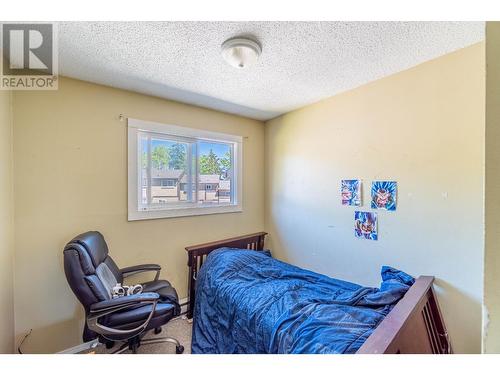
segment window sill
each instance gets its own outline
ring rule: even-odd
[[[185,208],[176,208],[152,210],[145,211],[129,212],[128,215],[128,221],[146,220],[153,219],[171,218],[178,217],[198,216],[215,214],[232,213],[242,212],[242,205],[222,205],[224,206],[207,207]]]

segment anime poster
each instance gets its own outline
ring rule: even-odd
[[[371,209],[384,209],[388,211],[396,211],[397,193],[397,182],[393,181],[372,181],[371,198]]]
[[[378,240],[377,219],[377,214],[373,212],[369,212],[355,211],[355,237],[359,238],[363,238],[371,240]]]
[[[361,180],[341,180],[341,193],[342,205],[355,206],[361,206]]]

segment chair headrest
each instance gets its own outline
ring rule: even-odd
[[[74,249],[78,251],[84,272],[87,274],[95,273],[95,269],[105,260],[108,255],[108,248],[103,236],[100,232],[94,231],[90,231],[79,235],[74,238],[66,245],[65,250]]]

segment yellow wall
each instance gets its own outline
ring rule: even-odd
[[[15,220],[16,262],[15,274],[16,294],[15,307],[17,340],[32,327],[34,332],[26,341],[25,352],[53,352],[81,343],[82,309],[67,284],[63,269],[62,251],[66,242],[79,233],[89,230],[99,230],[104,234],[114,259],[121,267],[140,263],[157,262],[163,267],[162,276],[170,280],[177,289],[181,298],[187,295],[187,259],[184,249],[186,245],[262,230],[264,221],[264,187],[262,182],[264,175],[264,128],[261,122],[205,109],[70,79],[62,78],[59,83],[59,90],[42,92],[17,91],[14,95],[15,124],[14,128],[15,188],[16,195]],[[136,118],[246,136],[243,146],[244,158],[243,213],[225,214],[131,222],[127,222],[127,156],[126,123],[117,120],[120,113]]]
[[[500,22],[488,22],[486,28],[486,137],[485,150],[486,168],[485,191],[485,275],[484,296],[485,314],[484,351],[488,353],[500,353],[500,216],[499,212],[500,204],[500,149],[499,145],[500,133]]]
[[[14,233],[13,220],[14,222],[13,171],[12,132],[12,113],[11,109],[12,97],[11,92],[7,91],[0,91],[0,353],[11,353],[14,349],[14,317],[13,284],[13,263],[14,245],[13,241]]]
[[[266,123],[266,228],[270,233],[270,245],[275,255],[292,263],[332,276],[374,286],[380,282],[380,267],[386,263],[415,275],[428,274],[437,276],[436,288],[455,351],[471,353],[481,352],[481,315],[483,272],[483,169],[485,100],[484,47],[481,43],[456,52],[290,113]],[[364,210],[369,210],[369,190],[371,181],[377,179],[395,179],[398,183],[399,195],[397,212],[379,212],[379,242],[355,239],[353,226],[354,208],[341,206],[339,195],[341,178],[362,178],[364,182]]]
[[[182,298],[186,296],[187,274],[184,246],[266,228],[271,233],[268,244],[275,255],[290,262],[332,276],[364,284],[378,285],[380,266],[387,263],[415,275],[432,274],[437,277],[436,288],[456,352],[480,352],[481,342],[481,307],[483,287],[483,212],[485,71],[484,44],[478,44],[274,119],[266,124],[249,119],[62,77],[57,92],[16,91],[13,95],[15,169],[12,173],[10,95],[0,92],[1,137],[0,182],[0,201],[12,209],[1,211],[0,256],[12,262],[13,190],[8,178],[14,173],[15,209],[15,334],[18,342],[31,327],[33,332],[24,345],[25,352],[53,352],[81,343],[82,309],[67,285],[62,264],[62,250],[66,242],[79,233],[91,229],[102,231],[119,266],[158,261],[163,266],[163,276],[172,281]],[[248,136],[244,143],[244,213],[131,222],[127,221],[127,185],[126,123],[118,120],[120,112],[135,118]],[[353,209],[339,204],[340,178],[364,178],[364,209],[368,209],[370,180],[390,178],[399,181],[399,206],[395,213],[379,212],[380,239],[377,243],[353,238]],[[2,332],[13,329],[12,288],[0,289],[1,345],[12,349],[12,340]],[[494,252],[487,259],[485,283],[486,302],[491,318],[499,305],[494,272]],[[488,188],[495,189],[494,168],[500,164],[492,142],[490,159],[486,142],[487,170],[492,172],[492,184],[486,183],[487,200],[496,198],[488,193]],[[12,267],[0,262],[2,282],[12,285]],[[486,338],[486,349],[500,351],[490,338]],[[491,126],[491,141],[498,138]],[[490,332],[496,327],[491,321]]]

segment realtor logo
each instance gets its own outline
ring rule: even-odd
[[[29,23],[4,23],[1,28],[2,32],[1,41],[2,58],[0,76],[0,89],[9,90],[52,90],[57,89],[57,58],[55,25],[47,23],[39,23],[35,24]]]

